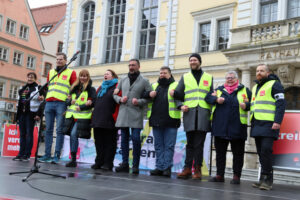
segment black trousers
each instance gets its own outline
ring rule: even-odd
[[[190,132],[186,132],[186,136],[187,140],[186,149],[185,168],[192,168],[193,164],[193,160],[194,162],[194,167],[202,167],[203,157],[203,152],[204,144],[206,136],[206,132],[200,131],[192,131]]]
[[[229,143],[230,143],[233,156],[233,167],[232,165],[234,175],[236,175],[241,178],[242,166],[243,168],[244,158],[245,140],[241,139],[233,140],[229,140],[218,137],[214,137],[214,142],[216,150],[216,157],[217,175],[224,176],[226,164],[226,156],[227,150]]]
[[[94,129],[94,136],[95,140],[96,154],[95,163],[101,166],[105,165],[106,167],[111,168],[112,168],[117,146],[117,129],[116,129],[95,128]]]
[[[273,160],[273,153],[272,155],[273,150],[273,146],[274,138],[270,137],[255,137],[255,141],[258,155],[261,166],[261,174],[264,175],[272,175],[273,171],[273,166],[272,168]]]

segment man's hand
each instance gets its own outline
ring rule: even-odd
[[[121,96],[120,102],[122,103],[126,103],[128,99],[128,97],[127,96],[123,96],[122,98]]]
[[[157,94],[157,92],[155,91],[151,91],[149,94],[149,95],[151,98],[155,98]]]
[[[169,95],[170,93],[170,97],[171,95],[173,98],[175,90],[173,88],[171,91],[170,89]]]
[[[113,94],[116,95],[118,94],[120,90],[117,88],[115,89]]]
[[[223,104],[225,100],[223,97],[218,97],[216,101],[218,104]]]
[[[184,112],[188,112],[189,107],[185,105],[183,105],[182,107],[181,105],[181,110]]]
[[[138,100],[135,98],[132,99],[132,104],[136,106],[138,105]]]
[[[217,91],[215,89],[214,92],[210,95],[214,96],[217,96]]]
[[[72,105],[75,104],[76,100],[72,100],[71,103]]]
[[[277,130],[280,129],[280,124],[276,123],[273,123],[272,128],[273,130]]]
[[[43,97],[42,95],[38,97],[38,99],[39,101],[43,101],[44,99],[44,95]]]
[[[40,119],[40,117],[39,116],[35,116],[34,119],[35,121],[39,121]]]
[[[92,105],[92,101],[90,100],[89,100],[84,104],[87,106],[88,106]]]
[[[246,109],[246,104],[244,103],[240,103],[240,107],[244,110]]]
[[[81,111],[80,107],[78,105],[76,108],[76,111]]]

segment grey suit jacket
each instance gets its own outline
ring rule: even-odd
[[[149,102],[145,99],[141,98],[143,92],[152,90],[152,88],[148,80],[141,75],[139,75],[133,84],[130,87],[130,81],[128,76],[122,78],[120,82],[119,83],[117,88],[122,91],[122,96],[127,96],[128,98],[127,102],[125,104],[120,102],[121,97],[117,95],[113,95],[116,102],[120,104],[119,112],[116,123],[116,127],[142,128],[143,128],[144,111],[144,107]],[[132,104],[132,99],[137,97],[138,101],[138,105],[136,106]]]

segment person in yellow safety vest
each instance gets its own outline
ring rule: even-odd
[[[248,112],[250,109],[251,91],[243,85],[239,83],[238,74],[234,71],[228,71],[225,76],[225,84],[218,87],[213,93],[209,93],[206,98],[207,101],[216,104],[213,106],[211,115],[212,121],[212,134],[214,137],[214,141],[216,152],[216,161],[217,171],[216,175],[209,180],[211,182],[223,182],[225,181],[224,177],[226,164],[226,157],[228,145],[230,143],[233,156],[233,179],[229,182],[232,184],[240,184],[240,180],[244,159],[245,140],[247,139]]]
[[[47,77],[47,81],[51,80],[55,76],[56,76],[48,85],[48,89],[46,97],[45,114],[46,125],[45,142],[45,154],[38,160],[41,162],[50,162],[55,163],[59,162],[61,152],[63,145],[64,140],[64,136],[62,132],[64,124],[64,115],[63,115],[66,110],[66,106],[65,102],[68,96],[70,87],[76,80],[76,72],[66,67],[59,75],[58,72],[65,67],[67,60],[66,54],[62,53],[58,53],[56,59],[57,68],[50,70]],[[56,142],[54,156],[52,160],[51,156],[51,152],[53,139],[54,122],[56,118]]]
[[[90,124],[92,113],[92,108],[94,104],[96,96],[96,91],[94,87],[92,87],[92,81],[89,74],[88,70],[80,70],[79,78],[75,81],[70,90],[70,94],[66,102],[68,106],[68,108],[65,116],[66,120],[71,118],[74,122],[70,133],[68,133],[70,136],[71,161],[66,164],[66,167],[77,167],[76,157],[78,146],[78,137],[89,138],[91,129]]]
[[[180,126],[181,120],[181,113],[180,106],[183,104],[178,100],[174,100],[174,98],[170,96],[169,92],[171,89],[175,89],[178,83],[174,79],[172,75],[169,67],[165,66],[160,68],[160,75],[158,81],[152,85],[153,92],[152,90],[149,95],[152,99],[151,103],[148,104],[148,110],[147,117],[149,120],[149,125],[152,127],[154,139],[154,144],[156,155],[156,168],[150,171],[151,175],[171,177],[171,169],[173,165],[174,148],[175,148],[177,134],[177,130]]]
[[[213,77],[209,74],[201,70],[201,65],[202,61],[200,55],[195,53],[189,57],[189,61],[191,72],[185,73],[181,78],[176,89],[170,91],[170,95],[179,100],[183,101],[183,106],[180,107],[183,112],[183,119],[184,129],[186,133],[187,140],[185,165],[182,173],[177,174],[177,177],[180,178],[187,179],[192,175],[192,179],[201,179],[202,174],[201,170],[203,159],[203,150],[207,131],[208,133],[211,129],[210,118],[211,109],[211,105],[206,102],[205,98],[208,92],[213,91]],[[193,161],[195,169],[193,176],[192,174],[192,170]]]
[[[286,104],[284,94],[284,89],[280,82],[279,78],[275,75],[270,73],[269,67],[264,64],[259,64],[256,70],[256,84],[253,86],[250,112],[251,128],[251,137],[254,137],[261,167],[261,171],[260,178],[259,182],[253,184],[252,186],[259,189],[264,190],[271,190],[273,182],[273,173],[272,160],[273,142],[278,139],[280,126],[285,112],[285,106]]]

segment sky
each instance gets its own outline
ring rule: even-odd
[[[68,1],[66,0],[28,0],[28,2],[30,6],[31,9],[34,8],[46,6],[56,4],[65,3]]]

